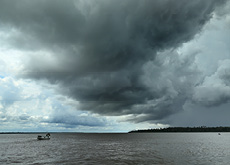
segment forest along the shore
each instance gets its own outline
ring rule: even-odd
[[[176,127],[160,128],[153,129],[137,130],[133,130],[128,133],[143,133],[160,132],[230,132],[230,127],[210,127],[202,126],[200,127]]]

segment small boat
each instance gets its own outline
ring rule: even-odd
[[[219,132],[218,135],[221,135]]]
[[[37,140],[49,140],[50,138],[50,134],[48,133],[47,132],[46,136],[44,136],[38,135]]]

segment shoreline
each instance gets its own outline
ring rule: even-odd
[[[230,132],[230,127],[221,127],[223,126],[217,127],[208,127],[202,126],[200,127],[170,127],[166,128],[150,129],[134,130],[127,132],[130,133],[159,133],[157,132],[162,133],[168,133],[172,132],[173,133],[178,133],[176,132],[181,133],[192,132],[196,133],[194,132]]]

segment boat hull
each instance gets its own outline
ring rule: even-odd
[[[50,140],[50,138],[48,137],[39,136],[38,135],[37,140]]]

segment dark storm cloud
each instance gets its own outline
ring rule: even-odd
[[[178,55],[174,52],[167,52],[165,56],[161,57],[161,53],[168,49],[173,49],[192,39],[194,35],[200,32],[204,24],[210,19],[215,8],[219,5],[224,3],[224,1],[210,0],[195,0],[191,1],[183,0],[121,0],[111,1],[105,0],[93,1],[51,0],[31,1],[27,0],[17,1],[2,0],[0,3],[0,24],[4,30],[16,30],[17,35],[12,35],[8,40],[14,46],[26,50],[41,51],[30,56],[23,75],[28,78],[39,79],[46,79],[52,83],[56,83],[60,85],[59,92],[80,101],[80,110],[86,110],[105,115],[134,115],[129,120],[137,122],[155,120],[160,120],[167,116],[175,113],[181,110],[186,98],[190,96],[191,91],[187,89],[193,86],[197,80],[196,75],[198,74],[196,68],[191,69],[193,57],[180,61]],[[157,59],[155,58],[160,58],[163,62]],[[177,56],[174,58],[170,56]]]

